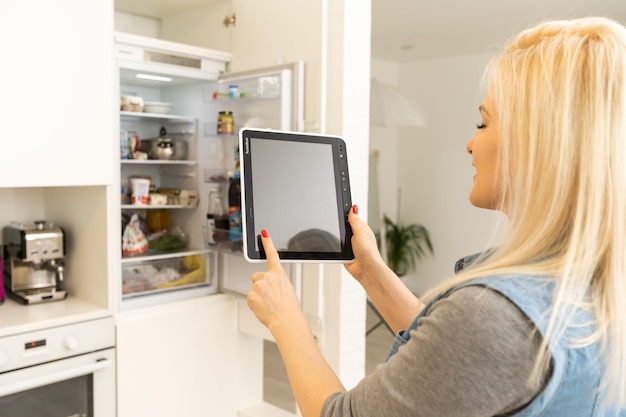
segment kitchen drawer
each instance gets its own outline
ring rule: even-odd
[[[214,255],[206,252],[186,252],[178,254],[170,254],[166,256],[135,258],[125,258],[122,265],[122,295],[123,299],[166,292],[180,289],[211,285],[214,275]]]

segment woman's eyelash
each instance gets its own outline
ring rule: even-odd
[[[477,129],[482,129],[486,127],[485,124],[479,124],[477,125],[476,126]]]

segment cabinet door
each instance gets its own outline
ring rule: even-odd
[[[0,79],[3,149],[0,153],[0,187],[87,185],[100,185],[113,183],[113,145],[111,141],[115,125],[113,100],[115,88],[113,65],[113,0],[90,2],[79,0],[32,0],[15,2],[2,8],[0,15],[0,35],[4,60],[0,73]]]
[[[149,416],[153,417],[190,416],[237,416],[237,410],[262,401],[262,339],[242,335],[237,330],[237,304],[232,297],[225,295],[215,295],[142,309],[137,309],[119,314],[117,330],[118,398],[118,417]]]

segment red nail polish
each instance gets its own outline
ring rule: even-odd
[[[357,205],[353,205],[352,210],[354,214],[358,214],[358,207]]]
[[[266,238],[269,237],[269,234],[264,228],[261,232],[262,236]]]

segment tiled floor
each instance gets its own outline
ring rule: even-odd
[[[291,412],[295,412],[295,401],[289,386],[284,365],[277,348],[274,343],[266,341],[264,345],[265,360],[264,367],[264,401]],[[376,365],[385,359],[389,348],[393,340],[393,334],[382,324],[368,335],[366,341],[366,374],[371,373],[375,369]],[[371,328],[377,321],[376,315],[368,307],[367,316],[367,329]]]

